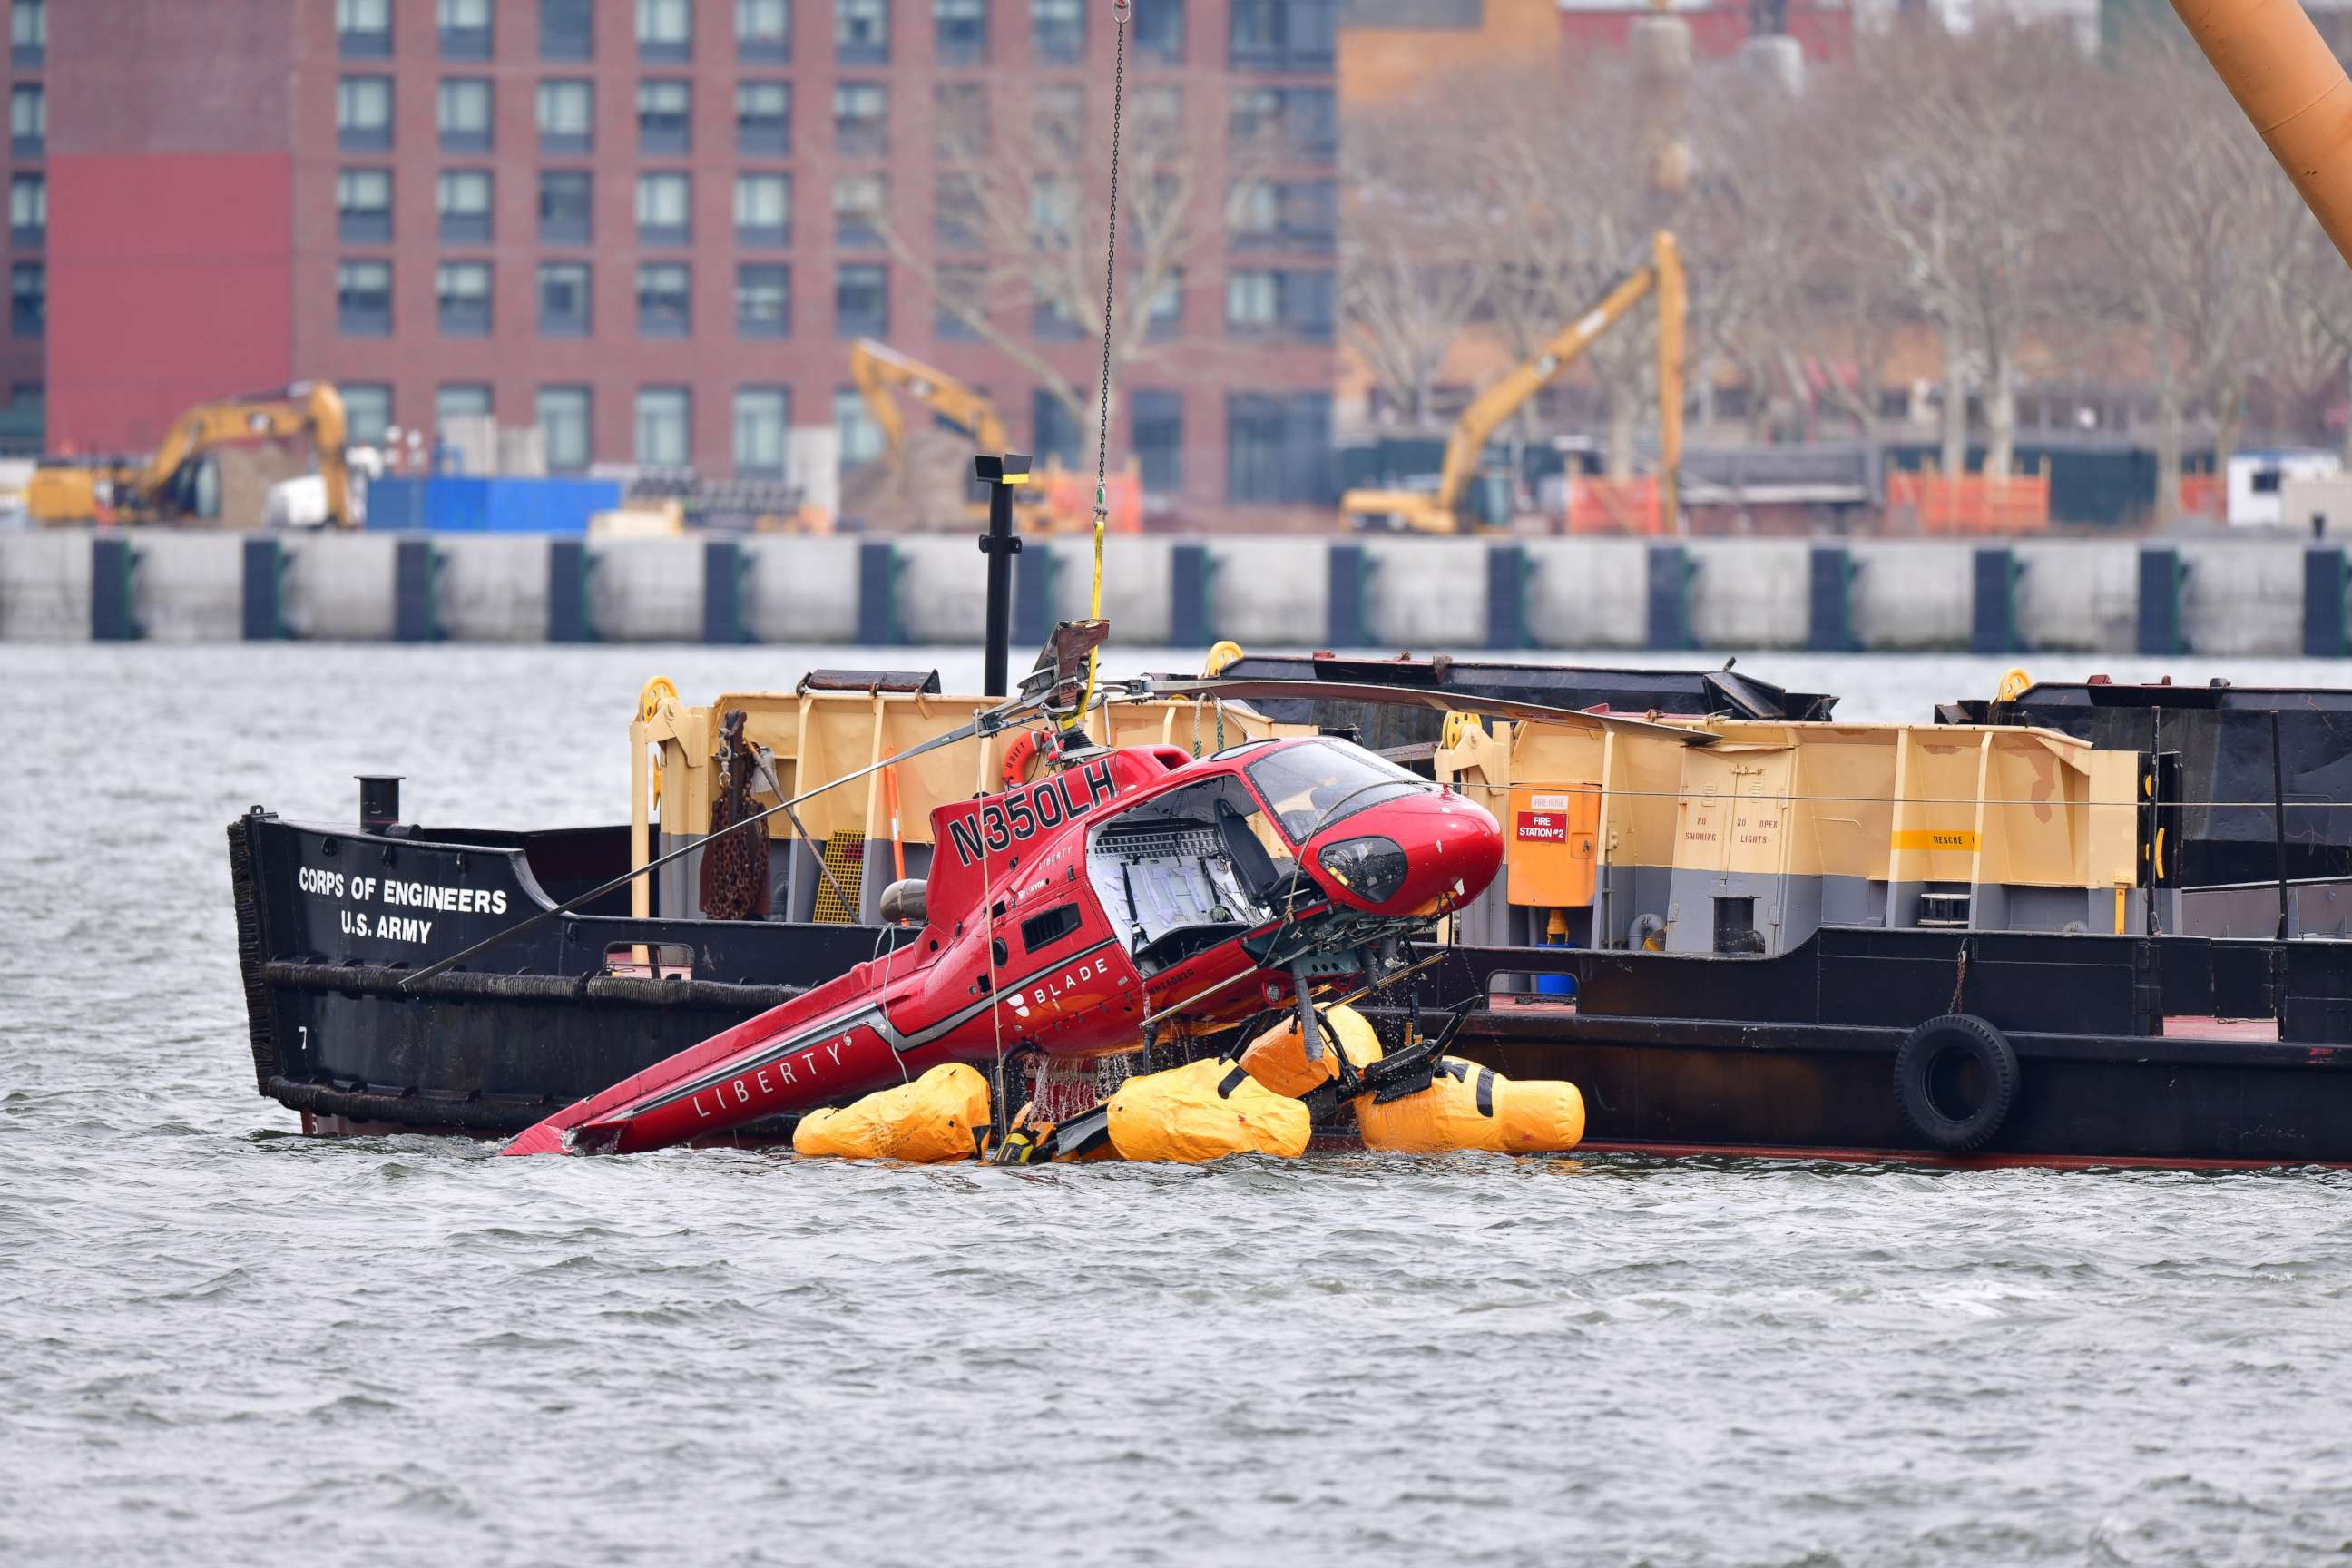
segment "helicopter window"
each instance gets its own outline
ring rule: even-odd
[[[1077,930],[1081,919],[1078,906],[1074,903],[1061,906],[1023,921],[1022,929],[1023,941],[1027,951],[1034,952],[1062,940]]]
[[[1322,741],[1280,748],[1245,767],[1252,781],[1265,796],[1291,842],[1301,844],[1328,825],[1380,803],[1431,788],[1425,780],[1360,747]]]
[[[1117,932],[1127,942],[1140,965],[1150,971],[1238,934],[1271,917],[1243,870],[1234,863],[1220,819],[1240,818],[1279,870],[1293,866],[1292,851],[1266,821],[1264,809],[1239,779],[1227,775],[1177,789],[1128,809],[1092,831],[1089,837],[1089,875]]]

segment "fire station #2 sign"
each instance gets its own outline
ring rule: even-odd
[[[1516,813],[1514,840],[1520,842],[1567,844],[1569,833],[1568,797],[1562,795],[1538,795],[1530,796],[1530,808]]]

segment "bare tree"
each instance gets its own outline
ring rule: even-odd
[[[1480,155],[1464,161],[1459,178],[1476,186],[1482,220],[1477,237],[1495,268],[1488,293],[1496,322],[1514,353],[1530,355],[1594,305],[1614,281],[1646,257],[1650,235],[1664,216],[1645,187],[1643,139],[1629,72],[1619,63],[1591,65],[1564,85],[1551,67],[1464,80],[1461,98],[1465,136]],[[1654,386],[1654,317],[1644,311],[1597,340],[1585,355],[1585,368],[1600,392],[1607,432],[1607,466],[1612,478],[1632,474],[1635,434]]]
[[[1420,428],[1433,423],[1433,384],[1444,357],[1486,297],[1491,272],[1485,247],[1478,242],[1478,195],[1461,177],[1457,125],[1436,121],[1413,103],[1360,118],[1347,126],[1342,143],[1341,241],[1339,304],[1341,329],[1383,393]]]
[[[2053,243],[2076,211],[2068,185],[2080,172],[2075,116],[2098,84],[2069,38],[2053,30],[1992,22],[1962,37],[1925,23],[1898,26],[1890,37],[1864,43],[1846,85],[1847,122],[1871,143],[1862,184],[1873,226],[1901,258],[1903,285],[1943,335],[1946,375],[1943,447],[1948,472],[1965,467],[1967,375],[1972,365],[1980,374],[1987,439],[1986,474],[2006,478],[2013,463],[2020,351],[2030,321],[2057,303],[2048,281]]]
[[[939,184],[930,244],[886,220],[877,225],[896,260],[921,282],[940,309],[1027,372],[1064,407],[1089,447],[1097,434],[1099,353],[1105,324],[1105,247],[1109,220],[1108,96],[1063,85],[996,76],[982,96],[940,100],[933,123]],[[1122,368],[1150,363],[1175,345],[1173,303],[1190,261],[1214,253],[1225,191],[1207,189],[1207,165],[1188,144],[1182,104],[1213,100],[1201,82],[1185,80],[1129,89],[1121,137],[1118,219],[1118,285],[1110,305],[1109,333],[1113,386]],[[1071,342],[1098,345],[1084,356],[1055,350]]]
[[[2299,207],[2227,95],[2168,12],[2128,38],[2094,105],[2098,123],[2087,153],[2100,177],[2086,186],[2083,217],[2097,264],[2089,272],[2088,302],[2106,319],[2126,322],[2142,338],[2156,401],[2157,511],[2168,521],[2177,510],[2188,416],[2196,409],[2214,411],[2219,429],[2231,430],[2265,303],[2275,307],[2285,237],[2276,217],[2266,215],[2280,190]]]

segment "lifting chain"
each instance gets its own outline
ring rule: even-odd
[[[1120,142],[1122,123],[1125,35],[1133,0],[1112,0],[1117,26],[1106,265],[1106,281],[1097,423],[1097,470],[1093,511],[1093,582],[1089,614],[1096,622],[1102,618],[1102,583],[1108,514],[1107,498],[1107,453],[1115,300],[1116,249]],[[1093,703],[1100,648],[1089,649],[1086,691],[1075,712],[1065,724],[1066,731],[1081,728]]]

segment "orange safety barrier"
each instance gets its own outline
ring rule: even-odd
[[[1567,528],[1570,534],[1613,534],[1662,535],[1669,531],[1663,515],[1658,479],[1654,475],[1623,479],[1579,477],[1570,480],[1567,487]]]
[[[2226,515],[2226,478],[2216,473],[2184,473],[2179,477],[2178,500],[2179,512],[2184,516],[2200,516],[2221,519]]]
[[[2050,480],[2047,474],[1996,479],[1981,474],[1952,476],[1930,472],[1895,471],[1886,475],[1888,510],[1909,509],[1916,514],[1921,532],[1937,535],[2003,535],[2046,531],[2050,520]]]

